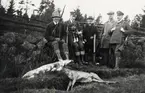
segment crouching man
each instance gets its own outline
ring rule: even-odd
[[[73,52],[76,52],[74,53],[75,55],[75,62],[78,64],[83,65],[81,64],[85,63],[84,58],[85,53],[84,49],[83,38],[82,33],[82,29],[78,22],[76,21],[76,17],[77,17],[74,12],[71,12],[70,15],[70,19],[68,23],[68,29],[69,33],[68,36],[68,45],[72,47],[74,50]]]
[[[68,58],[69,60],[69,54],[67,44],[65,42],[66,32],[66,28],[64,24],[62,23],[61,18],[61,17],[58,11],[54,11],[52,14],[52,16],[53,22],[52,22],[49,24],[48,25],[46,30],[45,37],[47,40],[49,44],[50,42],[52,46],[54,50],[54,51],[56,54],[59,61],[62,61],[63,59],[60,52],[61,49],[64,54],[67,60]]]

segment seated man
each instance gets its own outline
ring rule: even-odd
[[[83,38],[85,42],[85,48],[86,54],[86,58],[89,56],[91,56],[92,58],[93,54],[92,56],[93,52],[94,47],[93,49],[94,45],[93,47],[94,43],[93,45],[94,39],[94,34],[98,35],[97,29],[93,24],[93,20],[95,20],[91,17],[88,17],[87,20],[87,24],[84,28],[83,34]],[[91,61],[87,59],[86,61]],[[92,60],[91,60],[92,62],[94,61]],[[93,64],[95,64],[94,62]]]
[[[59,61],[62,61],[63,59],[60,53],[60,50],[62,50],[66,58],[66,59],[70,59],[69,58],[68,54],[69,55],[67,44],[65,42],[66,32],[65,34],[66,30],[64,25],[61,21],[60,23],[61,18],[59,13],[58,11],[54,11],[52,15],[53,22],[52,22],[49,24],[48,25],[46,30],[45,37],[47,40],[49,44],[50,42],[54,50],[54,52],[55,52],[57,56]]]

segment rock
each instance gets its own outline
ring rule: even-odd
[[[47,42],[48,41],[44,38],[39,42],[37,43],[37,47],[40,49],[42,49],[45,45]]]
[[[7,32],[9,33],[5,33],[3,37],[4,42],[9,44],[14,43],[15,43],[16,39],[16,36],[14,32]]]
[[[33,44],[37,42],[37,40],[34,36],[30,35],[29,34],[26,38],[26,41],[30,42],[28,43],[33,43]]]
[[[26,62],[25,58],[22,54],[18,54],[20,55],[15,56],[14,60],[16,64],[20,64]]]
[[[24,41],[24,43],[22,45],[25,49],[30,50],[34,49],[36,46],[37,45],[32,44],[27,41]]]
[[[33,32],[31,33],[38,41],[44,38],[45,37],[41,34],[43,33],[37,32]]]

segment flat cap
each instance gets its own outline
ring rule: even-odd
[[[114,15],[114,13],[115,12],[111,11],[106,14],[110,15]]]
[[[121,11],[117,11],[117,16],[120,16],[125,14]]]

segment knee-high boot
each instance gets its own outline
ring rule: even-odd
[[[120,57],[116,57],[115,68],[115,69],[119,69],[119,66],[121,58]]]
[[[80,57],[80,52],[76,52],[75,55],[76,53],[76,63],[80,64],[81,66],[82,64]]]
[[[59,61],[62,61],[63,60],[60,53],[60,50],[55,50],[55,52],[57,56]]]
[[[84,59],[85,55],[84,57],[85,53],[85,51],[82,51],[80,52],[81,56],[81,61],[84,65],[86,63]]]

